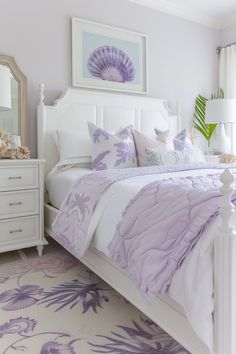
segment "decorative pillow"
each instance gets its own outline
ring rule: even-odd
[[[174,150],[174,147],[173,138],[169,130],[163,132],[155,128],[156,138],[157,140],[166,144],[168,150]]]
[[[151,149],[147,149],[146,152],[147,159],[148,163],[150,166],[157,165],[175,165],[196,164],[200,163],[205,164],[206,162],[204,156],[202,152],[199,148],[195,147],[191,148],[188,148],[181,151],[175,150],[171,151],[167,151],[161,152],[157,150]]]
[[[140,166],[146,166],[148,165],[147,158],[145,151],[147,149],[157,149],[161,151],[163,151],[167,150],[167,146],[165,143],[158,141],[155,139],[151,138],[136,130],[133,130],[133,134],[135,142],[137,154],[138,164]]]
[[[120,168],[137,167],[137,161],[135,145],[132,133],[132,127],[130,126],[120,130],[120,131],[115,134],[112,134],[103,129],[99,128],[92,123],[88,122],[88,126],[89,132],[92,142],[92,168],[95,170],[102,170],[112,168]]]
[[[155,131],[157,138],[157,140],[164,142],[170,147],[168,150],[175,150],[173,149],[180,151],[188,147],[192,147],[193,145],[189,136],[187,129],[183,129],[180,133],[173,138],[169,130],[162,132],[156,128],[155,127]]]
[[[187,129],[184,129],[173,139],[175,151],[176,150],[180,151],[186,148],[191,148],[193,145],[189,136],[188,131]]]
[[[54,141],[57,147],[60,159],[60,164],[65,165],[84,164],[91,167],[91,163],[92,157],[91,159],[92,152],[91,141],[88,134],[84,132],[67,130],[58,130],[53,132]]]

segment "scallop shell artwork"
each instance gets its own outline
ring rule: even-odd
[[[135,77],[135,69],[134,65],[128,55],[123,51],[115,47],[111,46],[103,46],[97,48],[90,54],[87,65],[88,70],[91,75],[95,77],[100,78],[107,81],[123,82],[133,81]]]

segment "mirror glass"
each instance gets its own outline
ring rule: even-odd
[[[27,146],[27,136],[28,138],[27,129],[27,81],[25,75],[21,71],[12,57],[4,55],[0,55],[0,129],[9,134],[10,135],[15,135],[20,136],[22,146]]]
[[[11,104],[11,108],[9,109],[0,109],[0,128],[5,132],[11,135],[20,135],[20,131],[19,112],[19,90],[18,83],[10,71],[10,88]]]

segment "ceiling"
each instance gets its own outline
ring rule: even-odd
[[[201,23],[212,27],[219,28],[224,28],[236,22],[236,0],[128,0],[143,6],[149,7],[160,11],[172,14],[178,16],[186,18],[195,22]]]
[[[168,2],[173,3],[177,3],[182,6],[194,8],[195,10],[200,11],[210,16],[215,16],[220,18],[224,16],[227,16],[231,14],[236,11],[236,1],[234,0],[181,0],[165,0]]]

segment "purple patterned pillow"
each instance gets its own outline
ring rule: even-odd
[[[168,141],[169,146],[171,146],[170,142],[170,138],[172,140],[173,151],[174,149],[180,151],[181,151],[185,149],[186,148],[191,148],[193,144],[192,143],[187,130],[186,128],[184,129],[177,135],[173,138],[171,136],[169,130],[163,132],[155,128],[155,132],[157,137],[157,140],[167,143]],[[171,150],[172,150],[172,149],[168,149]]]
[[[132,132],[132,127],[130,126],[120,130],[120,131],[115,134],[106,131],[89,122],[88,121],[88,126],[89,132],[92,142],[92,168],[95,170],[101,170],[113,168],[120,168],[137,167],[137,161],[135,145]]]
[[[187,129],[185,127],[178,135],[177,134],[173,140],[175,150],[181,151],[185,149],[186,148],[191,148],[193,145],[189,136]]]

